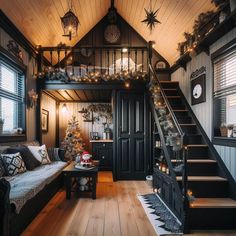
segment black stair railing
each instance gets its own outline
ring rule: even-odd
[[[173,211],[181,221],[184,227],[185,222],[188,208],[188,198],[187,185],[188,181],[187,168],[187,149],[183,146],[184,135],[185,135],[180,126],[175,115],[161,84],[156,74],[151,65],[149,65],[150,79],[149,89],[151,94],[150,101],[151,108],[155,123],[157,127],[162,148],[165,160],[167,164],[168,168],[168,173],[162,175],[172,179],[171,183],[173,184],[175,190],[175,194],[172,198],[178,198],[176,202],[182,203],[181,210],[177,211],[174,209],[175,199],[170,200],[168,205]],[[176,173],[178,172],[182,174],[182,188],[180,188],[176,178]],[[159,189],[160,196],[162,190]],[[174,163],[171,160],[176,159]],[[160,167],[160,173],[162,170]]]

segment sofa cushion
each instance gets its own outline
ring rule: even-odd
[[[10,182],[11,187],[10,196],[10,203],[14,205],[15,207],[15,213],[19,213],[21,209],[25,204],[28,200],[32,198],[40,192],[46,185],[50,183],[60,175],[63,169],[67,164],[67,163],[59,161],[58,161],[48,164],[39,166],[32,171],[28,171],[19,175],[14,176],[10,177],[6,177],[6,180]]]
[[[38,166],[42,165],[41,164],[41,162],[37,160],[28,148],[24,146],[21,146],[17,147],[11,147],[7,149],[7,153],[11,154],[15,153],[20,152],[22,158],[25,164],[27,170],[32,170]]]
[[[49,157],[51,161],[61,161],[60,157],[59,156],[59,150],[61,149],[57,148],[49,148],[47,149]]]
[[[36,159],[42,164],[47,164],[51,163],[50,159],[48,155],[47,150],[45,145],[41,145],[43,146],[28,146],[29,149]]]
[[[26,170],[25,164],[19,152],[12,154],[1,154],[1,155],[3,162],[4,165],[7,172],[7,175],[12,176],[13,176],[17,174],[25,172]]]
[[[5,171],[1,158],[0,159],[0,178],[6,175]]]

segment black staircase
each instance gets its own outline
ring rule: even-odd
[[[150,67],[151,78],[150,87],[152,112],[158,129],[164,156],[169,170],[166,174],[166,167],[163,172],[158,163],[154,170],[154,187],[157,191],[159,195],[180,220],[183,224],[183,229],[185,232],[192,229],[236,229],[236,184],[234,180],[203,129],[179,87],[178,82],[158,81],[155,73]],[[176,152],[175,144],[166,142],[176,133],[183,139],[181,147]],[[166,135],[163,117],[171,120],[173,124],[172,131]],[[167,114],[163,116],[163,107]],[[177,188],[175,182],[179,183]]]

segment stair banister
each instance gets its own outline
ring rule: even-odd
[[[155,106],[152,100],[153,99],[150,99],[150,103],[153,115],[160,135],[160,139],[163,147],[163,151],[168,165],[171,178],[175,181],[173,181],[175,187],[178,192],[178,196],[182,199],[184,215],[181,218],[182,222],[185,228],[185,224],[187,215],[187,211],[189,206],[188,195],[188,188],[187,161],[187,147],[183,147],[184,133],[181,128],[174,113],[166,96],[164,92],[161,84],[151,64],[149,64],[150,82],[150,87],[152,84],[154,79],[156,83],[160,88],[160,91],[162,98],[169,113],[176,129],[181,139],[181,148],[180,152],[182,156],[183,165],[182,176],[182,190],[180,190],[179,186],[176,180],[176,175],[174,170],[173,169],[171,161],[170,154],[166,145],[165,138],[160,124],[159,121]]]
[[[161,83],[159,81],[155,71],[154,70],[151,64],[149,64],[149,68],[151,73],[152,73],[156,80],[156,81],[161,89],[160,91],[161,91],[162,96],[169,111],[174,122],[179,134],[181,135],[182,139],[181,147],[182,145],[183,147],[183,143],[184,133],[179,125],[179,124],[175,115],[174,112],[173,112],[168,100],[166,97],[165,92],[164,94],[163,89]],[[152,80],[152,78],[150,81],[151,84]]]

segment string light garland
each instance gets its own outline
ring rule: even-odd
[[[68,82],[89,83],[107,82],[114,81],[121,81],[125,82],[125,87],[129,89],[131,81],[135,80],[139,80],[146,81],[148,76],[147,77],[147,72],[137,71],[133,71],[127,72],[129,71],[124,70],[118,73],[112,74],[107,73],[107,72],[102,74],[99,72],[89,72],[85,75],[83,77],[77,76],[71,73],[69,74],[63,69],[59,68],[45,67],[43,72],[39,72],[39,73],[34,75],[39,79],[50,80],[58,80],[62,82]]]

